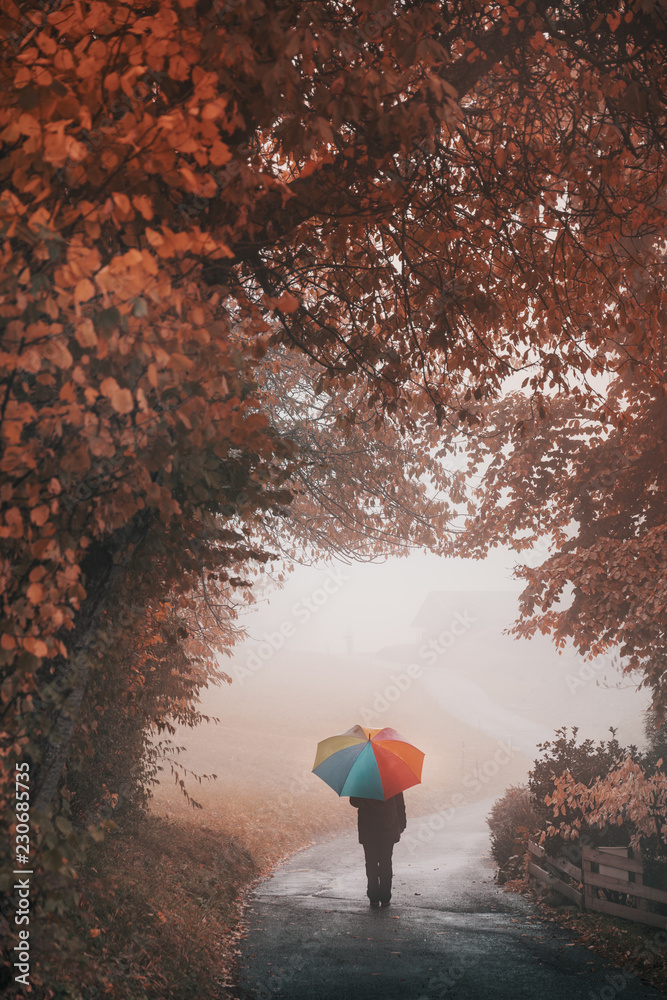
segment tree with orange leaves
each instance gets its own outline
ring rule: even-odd
[[[2,0],[3,87],[0,96],[2,274],[0,424],[1,657],[5,790],[18,754],[33,755],[38,811],[52,802],[86,693],[93,645],[106,613],[122,607],[122,582],[132,576],[146,601],[186,600],[202,582],[226,599],[271,552],[309,539],[321,550],[428,544],[437,552],[461,552],[456,518],[468,551],[481,555],[500,540],[517,545],[550,532],[559,550],[540,576],[530,576],[524,611],[542,607],[540,626],[573,635],[583,649],[624,642],[661,699],[664,695],[664,479],[653,463],[663,435],[665,80],[667,37],[663,7],[654,0],[481,2],[187,0],[147,3],[70,0],[40,7]],[[483,492],[469,509],[459,467],[443,469],[443,458],[460,449],[484,476]],[[575,611],[563,614],[552,601],[574,579]],[[627,485],[627,469],[641,473],[641,514]],[[631,466],[612,461],[631,439]],[[275,388],[306,383],[283,402]]]

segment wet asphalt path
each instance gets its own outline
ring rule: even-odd
[[[240,961],[239,996],[243,1000],[439,1000],[548,1000],[647,1000],[665,995],[609,964],[581,945],[573,944],[559,926],[544,919],[521,895],[508,893],[494,883],[485,818],[491,804],[491,800],[461,808],[435,832],[425,819],[408,820],[407,836],[395,847],[393,897],[390,909],[371,909],[365,896],[363,851],[355,836],[340,837],[297,853],[256,889],[246,916],[249,926]]]

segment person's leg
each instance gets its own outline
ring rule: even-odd
[[[392,857],[394,844],[390,841],[379,844],[378,857],[379,891],[379,896],[380,902],[384,905],[388,905],[391,899],[392,877]]]
[[[379,856],[378,845],[374,843],[364,843],[364,848],[367,880],[367,894],[371,903],[376,904],[380,901],[379,868]]]

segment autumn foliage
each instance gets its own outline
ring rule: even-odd
[[[577,745],[576,728],[569,739],[564,730],[557,732],[558,739],[543,745],[543,759],[536,761],[530,782],[535,807],[540,815],[540,840],[549,854],[564,854],[579,862],[579,846],[626,846],[639,851],[647,883],[664,888],[667,878],[667,780],[662,757],[656,757],[652,749],[640,754],[635,747],[621,748],[612,729],[612,739],[595,745],[589,739]],[[660,735],[664,741],[664,725]]]
[[[631,846],[639,846],[643,839],[655,838],[663,846],[667,840],[667,776],[660,770],[650,776],[646,775],[640,764],[628,756],[614,769],[590,785],[575,781],[569,773],[556,777],[553,794],[547,798],[546,804],[552,808],[556,818],[565,803],[583,812],[588,824],[602,827],[628,824],[632,829]],[[563,836],[577,837],[581,821],[575,820],[572,825],[562,821],[551,829],[558,829]]]
[[[160,3],[65,0],[37,5],[0,0],[3,87],[0,93],[1,178],[0,588],[4,790],[21,753],[33,760],[37,812],[49,812],[76,732],[95,740],[94,672],[105,672],[147,726],[163,720],[153,703],[136,708],[145,666],[170,635],[190,648],[197,666],[190,683],[173,693],[173,712],[195,713],[196,692],[216,676],[215,650],[233,641],[234,604],[247,594],[253,571],[277,553],[342,551],[352,555],[413,545],[480,556],[498,542],[522,548],[546,536],[556,547],[540,568],[526,570],[523,631],[539,627],[592,653],[620,643],[628,666],[642,669],[659,705],[665,698],[665,522],[664,287],[666,31],[664,7],[654,0],[413,3],[169,0]]]

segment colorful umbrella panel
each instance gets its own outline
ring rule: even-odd
[[[319,742],[313,772],[341,796],[354,796],[385,800],[414,785],[420,783],[424,754],[391,728],[370,729],[356,725],[346,732]]]

